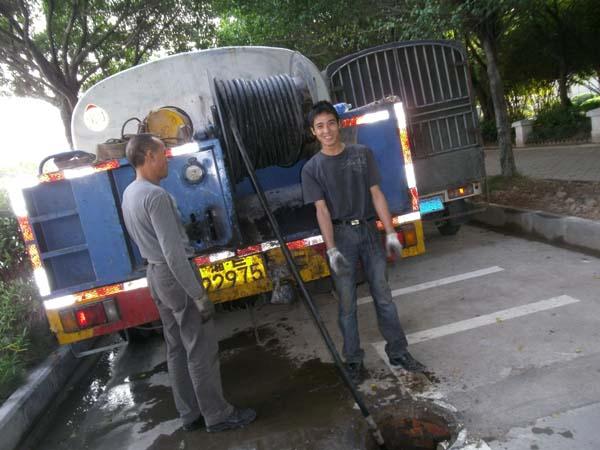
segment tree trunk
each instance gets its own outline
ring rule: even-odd
[[[571,102],[568,95],[568,83],[564,60],[560,62],[560,73],[558,81],[559,92],[559,96],[562,107],[566,107],[571,106]]]
[[[63,124],[64,128],[65,136],[68,142],[71,149],[73,149],[73,138],[71,132],[71,122],[73,111],[78,99],[76,94],[70,98],[62,97],[58,102],[58,106]]]
[[[493,102],[490,95],[486,88],[485,84],[485,80],[482,75],[481,77],[473,71],[471,76],[472,82],[475,92],[475,94],[480,106],[484,121],[495,121],[495,116],[494,111]]]
[[[508,118],[507,106],[504,96],[504,89],[497,62],[497,54],[495,44],[490,36],[484,30],[478,35],[486,56],[488,78],[490,83],[490,91],[494,107],[495,116],[498,135],[498,143],[500,151],[500,158],[501,172],[503,176],[514,176],[517,172],[513,152],[511,138],[511,130]]]

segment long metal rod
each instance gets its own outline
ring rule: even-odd
[[[287,263],[302,294],[305,304],[310,312],[325,343],[334,361],[334,363],[342,379],[352,394],[356,403],[365,419],[372,434],[375,440],[381,449],[385,450],[385,443],[380,431],[370,413],[362,397],[355,387],[343,365],[342,361],[309,292],[308,292],[280,230],[278,223],[270,208],[263,190],[257,178],[253,167],[245,148],[235,121],[230,119],[230,126],[240,154],[244,162],[250,179],[275,234]]]

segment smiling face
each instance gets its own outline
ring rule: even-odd
[[[324,112],[315,116],[311,129],[313,134],[321,144],[324,149],[335,148],[340,145],[340,129],[338,120],[332,113]]]

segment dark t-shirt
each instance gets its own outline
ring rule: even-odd
[[[302,172],[302,186],[305,205],[324,199],[329,210],[332,220],[369,219],[375,216],[375,212],[369,187],[380,184],[380,175],[371,150],[363,145],[352,144],[345,147],[344,151],[337,155],[330,156],[320,152],[314,155],[304,166]]]

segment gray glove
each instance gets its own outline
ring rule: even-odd
[[[403,247],[398,238],[396,232],[390,233],[386,235],[386,248],[388,257],[392,256],[392,254],[399,258],[401,254]]]
[[[201,317],[201,322],[205,323],[212,319],[214,315],[215,310],[214,305],[205,292],[202,297],[195,299],[194,302],[200,313]]]
[[[333,272],[338,275],[349,273],[349,264],[346,259],[339,250],[335,247],[334,247],[327,250],[327,254],[330,266]]]

